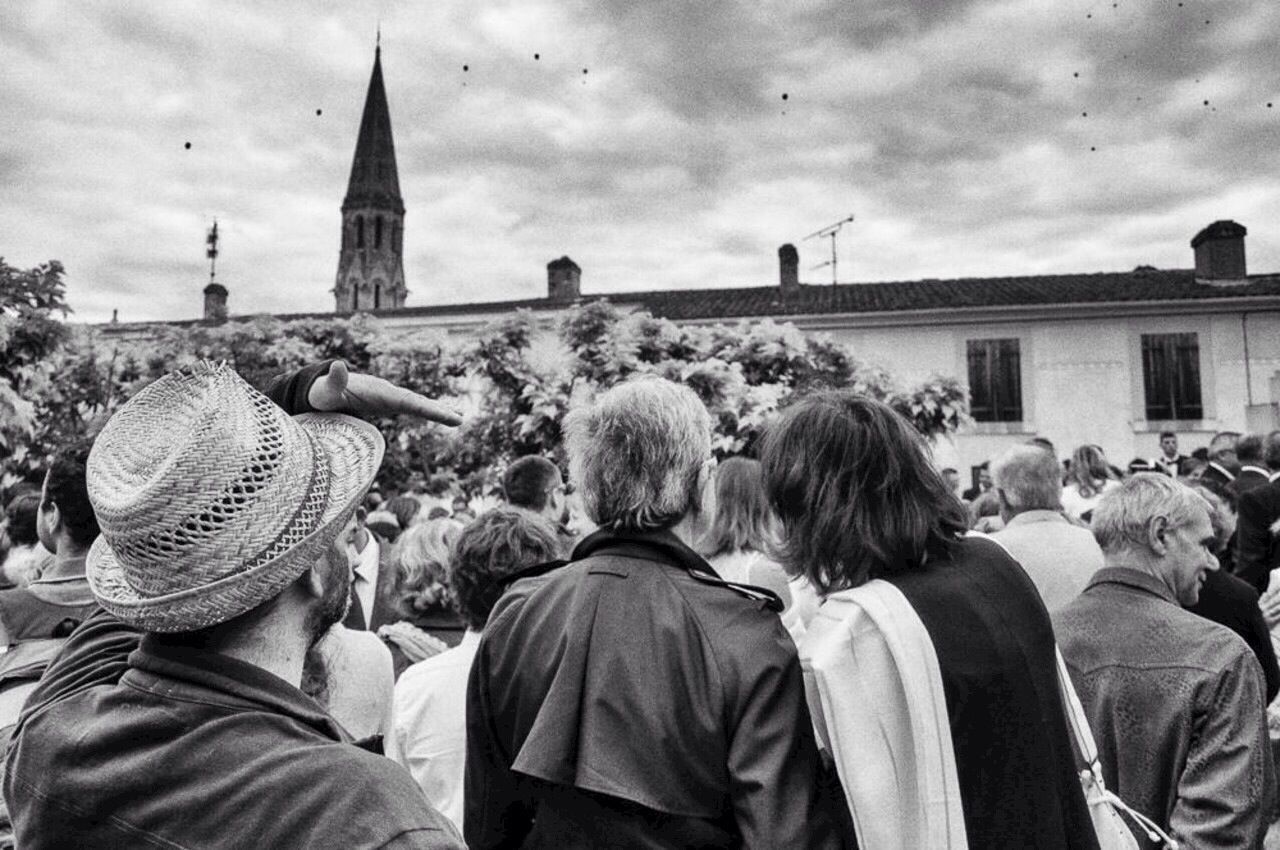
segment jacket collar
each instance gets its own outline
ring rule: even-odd
[[[167,698],[243,710],[257,710],[286,716],[335,741],[351,742],[351,737],[319,704],[296,687],[257,666],[223,654],[170,643],[146,634],[129,658],[129,669],[123,680],[132,686]]]
[[[574,550],[572,557],[574,561],[600,554],[631,556],[656,561],[719,578],[718,574],[710,564],[669,530],[649,531],[633,531],[602,528],[583,539]]]
[[[1127,567],[1107,567],[1097,571],[1091,578],[1086,586],[1085,591],[1104,584],[1120,585],[1138,590],[1158,597],[1172,604],[1178,604],[1170,588],[1163,582],[1148,573]]]

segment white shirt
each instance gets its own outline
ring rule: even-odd
[[[990,537],[1004,546],[1014,559],[1018,561],[1036,586],[1049,612],[1053,613],[1072,600],[1082,592],[1093,574],[1104,566],[1103,553],[1090,530],[1070,524],[1059,512],[1046,510],[1030,510],[1012,517],[1002,530],[992,533]]]
[[[415,664],[405,670],[395,685],[392,715],[392,733],[387,750],[389,756],[406,767],[421,787],[430,804],[451,820],[461,832],[463,825],[463,798],[466,751],[466,693],[469,674],[481,637],[479,632],[468,629],[459,645]]]
[[[379,545],[373,534],[368,534],[364,551],[356,552],[353,545],[348,547],[355,558],[353,569],[353,588],[360,602],[366,624],[370,623],[373,613],[379,568]]]

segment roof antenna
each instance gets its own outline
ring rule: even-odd
[[[850,213],[847,217],[807,235],[804,240],[823,237],[831,237],[831,260],[811,267],[815,270],[829,266],[832,271],[832,287],[836,286],[838,281],[837,274],[838,263],[836,238],[838,233],[844,225],[854,221],[854,214]]]

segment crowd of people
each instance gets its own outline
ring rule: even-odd
[[[1098,446],[1078,446],[1065,461],[1042,437],[1012,447],[980,468],[966,492],[955,469],[938,469],[923,438],[885,404],[842,390],[811,392],[770,421],[753,457],[714,458],[709,413],[691,389],[653,376],[626,381],[573,405],[563,424],[567,470],[538,455],[513,460],[490,498],[431,498],[416,479],[400,494],[374,488],[385,444],[367,418],[400,413],[455,426],[457,413],[405,389],[326,361],[280,377],[261,395],[225,365],[201,364],[166,375],[122,406],[92,441],[60,449],[39,486],[10,495],[0,547],[0,725],[8,741],[2,790],[16,847],[725,848],[1258,848],[1279,811],[1270,719],[1280,685],[1274,640],[1280,640],[1280,435],[1219,434],[1189,457],[1164,433],[1159,456],[1117,469]]]

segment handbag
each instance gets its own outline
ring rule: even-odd
[[[1100,850],[1138,850],[1137,840],[1123,819],[1126,814],[1148,838],[1168,850],[1178,850],[1179,844],[1149,818],[1136,811],[1105,786],[1096,746],[1088,721],[1073,685],[1060,651],[1055,647],[1056,662],[1061,695],[1071,733],[1082,789],[1099,844]]]

